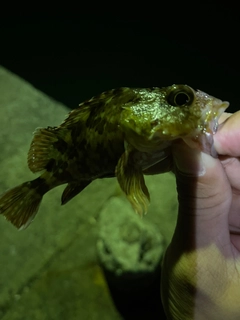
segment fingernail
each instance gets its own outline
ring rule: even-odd
[[[211,155],[209,155],[205,153],[201,152],[201,162],[206,172],[206,169],[210,169],[216,166],[216,157],[214,157]]]

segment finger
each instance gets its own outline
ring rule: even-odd
[[[224,122],[220,125],[219,129],[215,135],[214,136],[214,146],[218,154],[223,155],[227,155],[235,157],[240,157],[240,111],[237,112],[228,117],[228,115],[224,115],[222,119],[226,118]]]
[[[225,120],[226,122],[226,119],[230,117],[231,115],[232,117],[232,113],[228,113],[224,112],[220,117],[219,120],[219,124],[222,124]]]
[[[220,246],[225,245],[230,242],[228,224],[228,214],[231,204],[231,189],[226,175],[219,159],[215,159],[208,155],[200,152],[196,149],[192,149],[183,144],[178,144],[173,146],[173,158],[176,165],[176,176],[179,204],[179,213],[175,236],[181,242],[189,247],[189,249],[210,244],[214,241]]]
[[[240,251],[240,210],[239,212],[240,204],[240,163],[238,159],[234,157],[220,156],[221,161],[222,165],[223,166],[231,186],[232,190],[232,202],[229,217],[229,225],[230,237],[232,242],[236,248]]]
[[[225,171],[229,181],[232,188],[233,193],[239,194],[240,196],[240,163],[239,158],[226,156],[221,156],[220,154],[219,158],[223,167]]]

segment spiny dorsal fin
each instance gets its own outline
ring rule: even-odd
[[[59,140],[58,139],[56,132],[56,128],[50,127],[46,128],[38,128],[35,130],[33,140],[32,140],[28,154],[28,166],[31,171],[35,173],[41,171],[45,169],[48,163],[51,158],[51,151],[53,147],[53,143]]]

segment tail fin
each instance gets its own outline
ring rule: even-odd
[[[2,195],[0,197],[0,214],[4,215],[7,220],[8,220],[19,229],[25,229],[32,221],[37,213],[40,204],[44,193],[39,192],[38,188],[35,187],[38,185],[38,179],[28,182],[26,182],[14,188],[7,191]]]

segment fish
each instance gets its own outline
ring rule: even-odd
[[[37,128],[34,133],[27,158],[28,167],[34,173],[39,173],[38,177],[30,181],[25,182],[14,188],[8,190],[0,196],[0,213],[15,226],[20,230],[28,227],[36,215],[43,197],[48,191],[63,184],[67,184],[61,196],[61,205],[65,204],[87,187],[94,179],[111,178],[116,177],[119,184],[136,213],[141,216],[147,212],[150,196],[143,175],[159,174],[170,170],[171,164],[171,146],[173,142],[181,139],[193,147],[197,147],[214,156],[213,137],[217,130],[219,117],[226,109],[230,103],[211,96],[200,90],[194,90],[189,85],[177,84],[165,87],[137,88],[122,87],[103,92],[80,104],[78,108],[72,110],[58,127]]]

